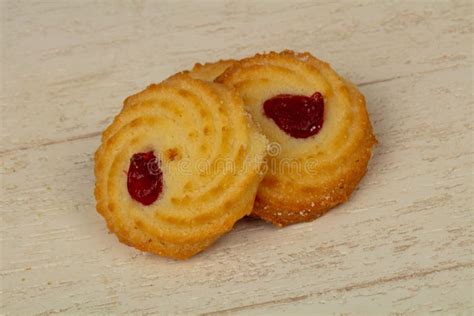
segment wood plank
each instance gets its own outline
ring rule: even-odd
[[[332,314],[336,311],[341,314],[370,314],[375,315],[395,313],[412,314],[430,313],[455,314],[474,308],[472,300],[458,301],[462,297],[469,297],[465,294],[472,292],[472,279],[466,279],[465,268],[472,268],[472,266],[455,265],[441,270],[433,269],[419,272],[409,275],[403,275],[350,286],[331,290],[327,292],[319,292],[308,295],[261,303],[207,314],[208,315],[224,315],[228,314],[239,315],[313,315],[316,310],[318,314]],[[354,292],[354,287],[358,288]]]
[[[293,1],[251,2],[243,1],[207,2],[131,1],[75,1],[69,3],[37,1],[2,1],[2,78],[1,112],[9,114],[2,117],[2,141],[0,152],[22,149],[97,135],[118,111],[125,97],[142,89],[150,83],[159,81],[177,71],[191,67],[194,63],[223,58],[247,56],[259,51],[284,49],[307,50],[332,63],[335,68],[352,80],[360,84],[414,75],[460,65],[469,65],[472,61],[471,46],[472,40],[471,5],[469,1],[413,1],[397,2],[375,1],[351,1],[333,2]]]
[[[472,66],[452,68],[422,75],[362,86],[380,144],[371,163],[369,173],[350,201],[314,222],[277,229],[256,220],[245,220],[209,250],[185,262],[178,262],[143,253],[119,244],[114,236],[107,233],[102,219],[94,212],[92,154],[98,144],[98,136],[3,154],[1,162],[2,180],[1,270],[2,286],[1,312],[16,314],[67,312],[72,313],[165,313],[180,314],[221,312],[250,313],[284,311],[303,312],[315,309],[364,312],[374,311],[411,312],[433,311],[459,313],[472,307],[472,293],[468,289],[473,277],[473,197],[472,96]]]

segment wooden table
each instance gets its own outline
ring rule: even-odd
[[[298,314],[311,313],[326,314],[351,312],[356,314],[437,312],[441,314],[473,311],[473,88],[473,7],[471,1],[349,1],[301,2],[281,0],[243,1],[192,0],[180,1],[2,1],[1,6],[1,129],[1,202],[1,314],[103,313],[162,314]],[[370,165],[369,171],[350,201],[314,222],[278,229],[257,220],[244,220],[209,250],[183,263],[140,252],[118,243],[95,211],[93,165],[93,153],[99,144],[99,134],[120,109],[123,98],[198,62],[249,55],[262,51],[286,49],[308,51],[329,62],[339,72],[358,84],[365,93],[379,144]]]

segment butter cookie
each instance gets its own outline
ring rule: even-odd
[[[263,176],[261,171],[266,151],[267,139],[257,132],[253,123],[244,110],[242,101],[234,91],[223,85],[201,81],[186,74],[178,74],[158,84],[153,84],[141,92],[127,98],[121,112],[103,133],[102,142],[95,155],[95,165],[97,210],[105,219],[110,230],[116,234],[121,242],[144,251],[179,259],[188,258],[211,245],[219,236],[232,229],[235,222],[252,211],[257,188]]]
[[[289,50],[279,53],[271,52],[244,59],[228,68],[216,81],[235,88],[243,99],[246,108],[270,142],[269,148],[268,171],[258,190],[253,214],[276,225],[281,226],[304,221],[310,221],[320,216],[333,207],[347,200],[366,172],[373,146],[376,142],[366,109],[364,97],[354,85],[342,78],[326,63],[307,53],[296,53]]]

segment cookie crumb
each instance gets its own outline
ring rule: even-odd
[[[177,158],[179,158],[179,152],[177,148],[171,148],[166,151],[166,155],[169,161],[173,161]]]

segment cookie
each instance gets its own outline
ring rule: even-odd
[[[234,60],[219,60],[221,61],[211,63],[207,63],[203,64],[197,63],[189,73],[193,78],[199,79],[212,82],[225,71],[229,68],[238,62]]]
[[[258,190],[253,214],[276,225],[281,226],[315,219],[333,207],[347,200],[366,172],[373,146],[376,142],[366,109],[364,97],[354,85],[340,77],[328,64],[306,53],[300,54],[289,51],[279,53],[271,52],[244,59],[235,64],[218,77],[216,81],[235,88],[243,99],[245,106],[270,142],[270,156],[268,160],[268,171]]]
[[[95,165],[97,210],[105,219],[110,230],[115,233],[121,242],[144,251],[179,259],[188,258],[208,247],[220,236],[231,229],[235,222],[252,211],[257,188],[263,176],[262,167],[266,151],[267,139],[257,132],[254,125],[244,110],[242,101],[234,91],[223,85],[197,80],[186,74],[177,74],[161,83],[151,85],[143,91],[126,99],[122,111],[103,133],[102,142],[95,155]]]

